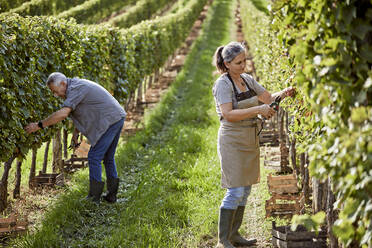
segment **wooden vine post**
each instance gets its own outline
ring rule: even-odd
[[[314,214],[320,211],[325,211],[326,209],[328,190],[328,185],[327,181],[323,182],[315,178],[312,178],[313,192],[313,205],[312,203],[313,208],[313,212]]]
[[[137,94],[136,107],[140,107],[141,106],[142,98],[142,91],[144,80],[141,80],[140,84],[139,85],[137,90]]]
[[[334,222],[336,221],[338,217],[336,211],[334,211],[334,205],[335,199],[334,195],[332,191],[331,183],[331,179],[329,176],[328,180],[328,184],[327,201],[327,212],[326,210],[327,218],[327,227],[328,237],[330,245],[330,248],[337,248],[339,247],[338,243],[338,239],[335,236],[332,230],[333,225],[334,227]]]
[[[51,141],[49,140],[46,144],[46,145],[44,153],[44,157],[42,171],[44,173],[46,173],[48,160],[49,148]]]
[[[307,166],[307,157],[305,153],[301,153],[303,154],[300,154],[300,173],[302,177],[303,181],[302,182],[302,188],[304,195],[306,204],[310,204],[311,203],[310,199],[310,195],[309,176],[309,172]]]
[[[55,172],[60,171],[62,172],[62,153],[61,134],[61,130],[58,130],[56,133],[55,137],[53,140],[53,162],[52,166],[53,170],[53,173],[57,173]]]
[[[67,129],[63,129],[63,157],[66,159],[68,155],[68,131]]]
[[[8,187],[8,178],[10,169],[13,162],[16,157],[16,155],[13,155],[8,161],[4,163],[4,170],[0,183],[0,212],[4,211],[6,209],[7,205]]]
[[[153,83],[154,77],[154,76],[155,75],[151,74],[149,79],[148,88],[151,88]]]
[[[30,170],[29,179],[29,188],[33,188],[34,186],[34,182],[36,166],[37,149],[35,148],[33,148],[32,151],[32,158]]]
[[[295,172],[298,177],[300,174],[300,170],[298,166],[297,165],[297,160],[296,143],[296,138],[293,138],[290,143],[290,152],[291,162]]]
[[[18,158],[17,160],[16,167],[16,177],[15,186],[13,192],[13,198],[16,199],[20,196],[20,192],[21,178],[21,168],[23,160],[22,158]]]

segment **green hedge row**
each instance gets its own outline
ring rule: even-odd
[[[320,179],[331,178],[332,188],[337,198],[336,205],[341,211],[333,229],[336,236],[348,247],[372,247],[372,101],[372,6],[370,0],[356,0],[337,2],[330,0],[279,0],[272,2],[270,18],[259,12],[247,2],[241,1],[244,14],[246,32],[250,38],[249,42],[255,57],[255,61],[260,77],[274,88],[287,86],[286,79],[294,76],[293,84],[298,88],[299,94],[293,102],[287,102],[287,106],[296,121],[290,129],[300,143],[300,148],[309,152],[310,158],[310,174]]]
[[[59,102],[51,94],[44,84],[47,77],[52,71],[61,71],[69,77],[79,76],[98,82],[111,91],[120,102],[124,102],[129,92],[133,92],[146,75],[150,74],[162,66],[167,59],[180,45],[184,41],[207,0],[191,0],[187,8],[175,13],[155,20],[146,21],[130,29],[124,30],[102,26],[89,26],[79,25],[72,21],[62,20],[51,17],[32,17],[24,18],[17,15],[9,15],[0,18],[0,110],[0,142],[1,146],[0,161],[6,161],[18,147],[24,155],[31,146],[39,146],[43,140],[49,139],[53,128],[31,135],[27,135],[23,129],[27,123],[40,120],[58,108]]]
[[[113,18],[109,21],[107,22],[111,25],[122,28],[127,28],[140,22],[141,21],[145,20],[150,19],[152,15],[162,8],[168,3],[173,1],[165,0],[141,0],[136,3],[136,5],[124,12],[124,13]]]
[[[27,2],[23,1],[24,3],[18,7],[10,10],[9,13],[16,13],[22,16],[28,16],[55,15],[72,7],[83,3],[86,0],[31,0]]]
[[[25,2],[26,2],[30,0],[14,0],[10,1],[6,0],[0,0],[0,13],[5,12],[11,9],[19,6]]]
[[[133,4],[136,0],[88,0],[83,3],[79,5],[65,11],[57,15],[57,18],[62,18],[66,19],[71,18],[75,18],[78,23],[90,24],[94,24],[99,22],[104,18],[108,16],[113,12],[118,10],[127,5]]]

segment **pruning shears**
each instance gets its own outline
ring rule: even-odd
[[[277,112],[279,109],[279,105],[281,100],[282,100],[281,96],[277,96],[275,99],[269,106],[275,110]],[[263,118],[263,121],[261,123],[261,128],[257,135],[258,136],[260,135],[261,131],[262,131],[264,126],[264,122],[266,119],[267,118]]]

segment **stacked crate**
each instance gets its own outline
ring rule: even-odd
[[[304,212],[304,199],[303,194],[299,192],[297,185],[297,179],[294,174],[275,176],[269,174],[267,179],[269,190],[271,194],[271,199],[267,200],[265,205],[266,213],[266,217],[276,216],[285,217],[290,217],[294,214],[300,214]]]

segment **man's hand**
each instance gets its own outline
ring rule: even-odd
[[[25,131],[29,134],[37,131],[41,128],[37,125],[39,124],[35,122],[33,123],[28,124],[24,129],[25,129]]]
[[[78,142],[79,134],[79,133],[78,129],[74,128],[73,134],[71,138],[71,143],[70,141],[71,145],[70,144],[69,149],[73,149],[73,150],[77,149],[80,145],[81,143]]]
[[[65,119],[69,115],[72,110],[70,107],[63,107],[63,108],[57,111],[52,114],[47,118],[43,120],[42,119],[43,126],[44,128],[55,124]],[[30,134],[40,129],[38,126],[38,123],[29,123],[25,128],[26,132]]]

